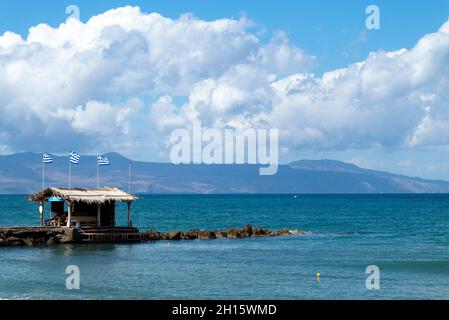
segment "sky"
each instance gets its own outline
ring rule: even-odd
[[[427,1],[230,1],[176,0],[154,1],[0,1],[0,154],[25,151],[64,153],[67,148],[87,153],[115,151],[139,160],[168,161],[169,148],[167,140],[172,129],[187,126],[194,120],[200,120],[207,127],[264,128],[280,128],[281,163],[306,158],[315,159],[330,158],[354,163],[363,167],[434,179],[449,179],[449,112],[448,108],[449,64],[449,1]],[[367,30],[365,8],[372,3],[380,8],[380,30]],[[80,9],[80,21],[67,20],[66,7],[74,4]]]
[[[211,20],[223,18],[238,18],[244,15],[253,20],[260,27],[266,29],[267,37],[272,33],[280,30],[287,33],[293,43],[318,59],[315,72],[320,73],[346,66],[351,63],[365,59],[369,52],[381,49],[390,50],[412,47],[422,35],[436,31],[449,16],[449,2],[445,0],[418,1],[400,0],[391,1],[323,0],[308,1],[282,0],[277,1],[267,0],[231,0],[223,1],[183,0],[119,1],[115,0],[101,1],[64,1],[44,0],[36,1],[18,0],[14,1],[4,0],[0,2],[0,32],[13,31],[25,37],[31,27],[43,22],[55,27],[67,19],[65,11],[68,5],[77,5],[80,9],[80,19],[85,22],[92,16],[114,8],[130,5],[136,5],[146,12],[157,12],[174,20],[184,13],[190,13],[204,20]],[[368,33],[365,28],[365,8],[371,4],[378,5],[382,11],[382,28]]]

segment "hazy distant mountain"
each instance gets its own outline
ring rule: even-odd
[[[280,166],[276,176],[259,176],[259,165],[184,165],[176,166],[171,164],[136,162],[132,162],[132,193],[219,193],[368,193],[449,193],[449,182],[420,179],[360,168],[355,165],[331,160],[303,160]],[[41,189],[42,179],[42,155],[33,153],[20,153],[0,157],[0,193],[6,194],[17,193],[32,193]],[[128,190],[128,166],[130,160],[116,153],[105,154],[111,160],[112,166],[100,168],[101,186],[115,186]],[[85,187],[96,187],[96,158],[92,156],[82,156],[80,165],[72,165],[72,186]],[[67,187],[68,183],[68,157],[54,157],[54,163],[46,166],[46,185]]]

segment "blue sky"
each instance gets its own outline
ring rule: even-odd
[[[66,20],[65,7],[74,4],[80,8],[82,21],[110,9],[128,5],[137,5],[147,12],[158,12],[167,17],[176,18],[184,13],[189,12],[202,19],[211,20],[222,18],[236,18],[245,15],[267,30],[267,34],[280,30],[286,32],[291,40],[308,53],[317,57],[315,72],[319,73],[345,66],[351,63],[365,59],[369,52],[381,49],[390,50],[410,47],[423,35],[437,30],[449,16],[449,1],[443,0],[420,1],[396,0],[357,1],[353,0],[317,0],[313,1],[283,0],[276,1],[244,0],[211,1],[199,0],[164,0],[136,1],[126,0],[90,1],[86,0],[68,1],[43,0],[39,1],[17,0],[15,1],[0,1],[0,33],[9,30],[25,35],[30,27],[43,22],[56,26]],[[367,32],[364,26],[366,16],[364,12],[368,4],[378,5],[381,10],[381,29]],[[360,41],[361,32],[366,32],[366,40]]]
[[[449,0],[413,1],[397,0],[361,1],[255,1],[156,0],[148,1],[31,1],[0,1],[0,113],[0,153],[25,151],[65,153],[68,145],[82,153],[117,151],[139,160],[167,161],[166,138],[170,131],[193,117],[210,126],[226,123],[237,127],[269,125],[281,129],[281,163],[304,158],[331,158],[355,163],[364,167],[432,178],[449,178],[449,23]],[[365,8],[373,3],[380,8],[381,30],[367,30]],[[67,23],[65,9],[70,4],[80,8],[81,22]],[[141,7],[141,11],[121,8],[128,5]],[[98,20],[87,23],[91,17],[98,15]],[[186,13],[191,13],[193,17],[179,18]]]

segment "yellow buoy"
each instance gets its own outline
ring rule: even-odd
[[[316,276],[317,281],[320,281],[321,274],[319,273],[317,273]]]

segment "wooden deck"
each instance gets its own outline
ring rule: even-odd
[[[139,242],[145,239],[145,235],[139,232],[138,228],[126,227],[111,227],[107,228],[103,227],[100,228],[96,227],[84,227],[80,229],[80,234],[83,242],[100,243],[120,243]]]

